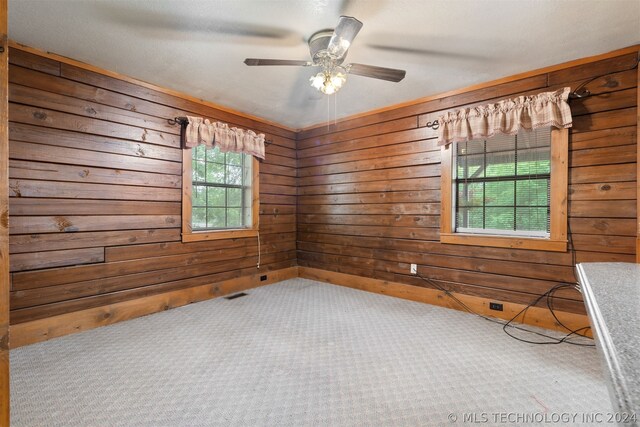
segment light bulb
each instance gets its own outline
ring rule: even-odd
[[[330,95],[335,93],[345,84],[347,75],[344,67],[336,66],[331,67],[327,67],[321,72],[309,78],[312,87],[313,87],[325,94]]]
[[[331,84],[337,88],[341,88],[346,79],[341,73],[339,73],[331,77]]]
[[[311,82],[311,86],[319,90],[321,89],[324,84],[325,79],[325,75],[322,73],[318,73],[317,75],[310,77],[309,81]]]
[[[336,89],[334,85],[329,81],[325,83],[321,90],[322,90],[322,92],[328,95],[334,94],[336,91]]]

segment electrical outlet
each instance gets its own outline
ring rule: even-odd
[[[417,264],[411,264],[410,267],[410,273],[414,275],[417,274]]]
[[[503,311],[503,304],[500,303],[490,302],[490,309],[492,310],[499,311]]]
[[[264,275],[260,276],[260,281],[266,281],[267,279],[267,275]]]

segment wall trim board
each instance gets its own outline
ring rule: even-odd
[[[441,291],[393,282],[307,267],[298,266],[298,272],[300,277],[385,295],[463,311],[464,309]],[[526,305],[456,293],[452,293],[470,308],[483,315],[508,320],[523,309]],[[568,332],[556,322],[548,309],[539,307],[531,307],[523,319],[519,318],[520,323],[562,332]],[[588,317],[584,315],[564,312],[555,310],[556,314],[561,321],[570,328],[575,329],[590,325]],[[503,304],[504,311],[500,312],[489,309],[489,302],[499,302]]]
[[[333,122],[334,125],[339,123],[346,122],[356,119],[389,111],[445,98],[495,86],[565,69],[636,52],[640,52],[640,44],[637,44],[608,52],[572,60],[558,64],[504,77],[497,79],[433,95],[428,96],[359,113],[344,117]],[[311,125],[298,130],[299,134],[318,128],[326,127],[328,123],[324,122]]]
[[[290,267],[285,269],[261,272],[254,274],[224,281],[125,301],[113,304],[55,316],[14,325],[10,326],[10,345],[12,349],[35,343],[116,323],[194,303],[265,285],[272,284],[280,281],[298,277],[298,267]],[[268,275],[265,281],[260,280],[261,275]]]
[[[637,197],[640,193],[640,122],[640,65],[637,69],[637,111],[636,134],[637,141],[636,148],[637,152],[636,157],[637,178],[636,178],[637,217],[636,215],[637,226],[636,249],[636,263],[640,263],[640,197]]]
[[[8,159],[9,155],[8,130],[8,54],[7,37],[8,17],[7,0],[0,0],[0,45],[4,51],[0,55],[0,426],[10,426],[10,380],[9,347],[9,311],[10,291],[9,268],[9,214]]]
[[[159,92],[185,100],[201,104],[205,106],[251,120],[253,120],[282,129],[294,134],[290,136],[294,138],[297,130],[269,120],[246,113],[241,112],[224,106],[191,96],[185,93],[163,87],[127,76],[113,71],[108,70],[80,61],[57,54],[22,44],[13,40],[8,40],[9,47],[18,50],[50,59],[86,70],[98,73],[110,77],[147,88]]]

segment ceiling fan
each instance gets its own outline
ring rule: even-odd
[[[402,70],[354,63],[343,65],[348,50],[356,36],[364,24],[353,17],[341,16],[335,29],[322,30],[313,34],[308,41],[312,61],[247,58],[244,63],[249,66],[290,66],[321,67],[321,71],[309,79],[312,86],[325,94],[330,95],[338,91],[346,81],[347,74],[352,74],[394,82],[399,82],[405,77],[406,71]]]

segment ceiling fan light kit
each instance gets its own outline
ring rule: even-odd
[[[325,69],[314,76],[310,77],[311,86],[325,94],[330,95],[336,93],[343,85],[346,81],[347,76],[347,72],[345,68],[340,66],[336,66],[331,69]]]
[[[311,86],[323,93],[329,95],[336,93],[344,84],[348,73],[395,82],[401,81],[405,77],[406,71],[360,64],[352,64],[342,65],[348,51],[355,37],[362,27],[363,23],[353,17],[341,16],[335,30],[322,30],[315,33],[311,36],[308,42],[312,61],[263,59],[251,58],[244,59],[245,64],[249,66],[284,65],[321,67],[321,71],[309,78]]]

